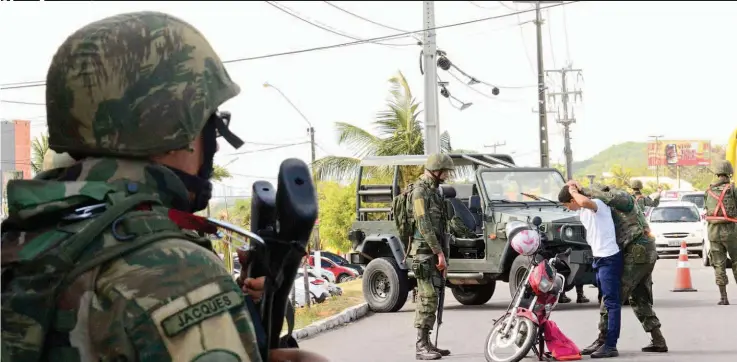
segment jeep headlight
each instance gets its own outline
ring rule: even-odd
[[[572,239],[574,235],[574,232],[572,227],[566,227],[564,230],[564,234],[567,239]]]

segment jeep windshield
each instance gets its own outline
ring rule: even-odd
[[[527,170],[511,170],[507,169],[503,171],[490,171],[482,172],[481,177],[486,194],[490,201],[509,202],[521,203],[550,204],[552,200],[557,200],[559,192],[566,183],[558,171],[546,169],[538,170],[533,169]],[[537,196],[540,200],[535,200],[529,197],[523,195],[522,193]]]

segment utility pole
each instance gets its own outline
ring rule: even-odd
[[[485,148],[493,148],[493,154],[496,154],[497,148],[497,147],[506,145],[506,141],[502,141],[504,142],[495,142],[494,144],[488,145],[484,145]]]
[[[569,96],[573,94],[575,102],[575,97],[582,97],[582,91],[580,90],[568,91],[567,84],[567,73],[574,72],[580,76],[581,72],[581,69],[573,69],[571,63],[567,67],[556,70],[549,70],[545,73],[559,73],[561,76],[561,92],[549,93],[548,96],[554,99],[560,96],[563,109],[563,117],[562,119],[559,113],[556,122],[563,125],[564,129],[564,140],[565,142],[564,151],[566,159],[566,175],[568,180],[572,180],[572,162],[573,162],[571,145],[570,128],[571,124],[576,123],[575,116],[572,109],[571,116],[569,119],[568,106]]]
[[[424,125],[425,130],[424,151],[425,155],[440,152],[440,140],[439,121],[437,79],[437,69],[436,62],[437,50],[434,13],[434,1],[423,1],[423,24],[424,28],[423,37],[424,90],[425,104],[425,120]]]
[[[536,18],[535,22],[536,28],[537,53],[538,87],[538,100],[540,112],[539,113],[540,163],[540,167],[549,167],[549,150],[548,139],[547,112],[542,110],[547,110],[545,92],[545,77],[543,57],[543,49],[542,28],[543,20],[541,16],[540,3],[560,3],[563,1],[513,1],[513,3],[522,3],[535,4],[536,14]]]
[[[656,174],[656,182],[657,186],[660,186],[659,179],[659,173],[660,159],[658,156],[660,139],[664,137],[663,135],[650,135],[649,138],[653,138],[655,141],[655,154]]]

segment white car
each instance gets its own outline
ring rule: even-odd
[[[311,295],[317,303],[321,303],[325,301],[329,296],[330,298],[330,293],[327,288],[327,283],[325,280],[312,277],[308,277],[309,287],[310,293]],[[302,295],[304,296],[304,282],[303,275],[298,274],[295,278],[294,285],[296,290],[296,294],[300,294],[300,290],[302,290]],[[297,304],[304,303],[304,298],[303,296],[302,300],[296,300]]]
[[[327,280],[328,282],[335,283],[336,281],[336,277],[334,273],[329,270],[321,268],[320,271],[320,277],[323,279]],[[308,267],[308,271],[311,277],[312,276],[316,277],[318,276],[312,274],[316,274],[317,270],[313,267]],[[300,274],[303,270],[303,267],[299,268],[299,270]]]
[[[688,253],[697,253],[701,258],[704,248],[704,236],[706,231],[702,218],[698,209],[693,203],[677,201],[663,204],[653,208],[646,218],[648,222],[652,232],[656,238],[656,246],[658,254],[678,253],[682,242],[686,241]]]
[[[323,286],[327,289],[331,296],[342,295],[342,288],[341,288],[333,282],[324,278],[318,278],[316,275],[315,270],[311,269],[308,269],[308,275],[310,280],[314,279],[314,284],[318,285]],[[303,286],[303,272],[301,268],[297,273],[295,281],[297,283],[301,282]],[[329,270],[328,273],[333,274]]]
[[[696,191],[694,192],[685,192],[680,196],[680,200],[686,202],[690,202],[694,204],[699,210],[702,220],[704,227],[704,241],[702,249],[702,262],[705,267],[710,265],[709,257],[710,243],[708,236],[707,226],[708,224],[705,219],[706,214],[705,205],[705,195],[703,191]]]

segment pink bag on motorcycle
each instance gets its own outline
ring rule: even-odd
[[[550,355],[558,361],[570,361],[581,360],[582,358],[580,351],[576,344],[565,335],[563,333],[559,328],[556,323],[550,320],[546,320],[543,326],[544,332],[543,331],[546,346],[549,351]]]

